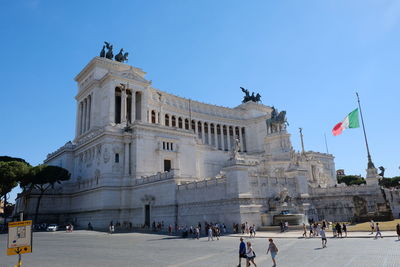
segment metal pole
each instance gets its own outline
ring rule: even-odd
[[[368,164],[368,169],[374,169],[375,167],[371,159],[371,156],[369,150],[365,128],[364,122],[363,119],[362,110],[361,108],[359,96],[357,92],[356,92],[360,113],[363,129],[364,136],[367,150]]]
[[[324,133],[325,142],[327,154],[329,154],[328,145],[327,144],[326,133]]]

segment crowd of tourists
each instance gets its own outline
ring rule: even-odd
[[[347,227],[346,223],[334,222],[330,223],[324,220],[320,223],[316,222],[310,222],[310,223],[307,228],[307,226],[303,222],[303,235],[301,235],[305,238],[319,237],[322,229],[325,232],[328,227],[331,227],[332,231],[333,238],[340,238],[347,237]],[[308,237],[307,235],[308,232]]]
[[[255,224],[251,225],[248,224],[248,222],[244,222],[246,223],[238,224],[234,223],[233,226],[233,233],[240,233],[249,235],[250,238],[252,238],[256,236],[256,228]]]

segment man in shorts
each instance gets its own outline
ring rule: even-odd
[[[241,260],[242,258],[246,259],[247,258],[246,253],[246,244],[243,242],[243,238],[240,238],[239,255],[239,263],[238,267],[242,266],[241,265]]]
[[[271,252],[271,255],[273,263],[274,263],[273,267],[277,266],[276,265],[275,257],[276,257],[278,250],[278,249],[275,244],[274,245],[273,239],[269,239],[269,245],[268,249],[266,253]]]

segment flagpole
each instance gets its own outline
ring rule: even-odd
[[[371,159],[371,157],[368,144],[367,139],[363,117],[360,102],[359,96],[357,92],[356,92],[360,113],[363,129],[364,136],[367,150],[368,158],[368,169],[374,169],[375,167]]]
[[[326,133],[324,133],[325,144],[326,148],[327,154],[329,154],[328,146],[326,137]]]

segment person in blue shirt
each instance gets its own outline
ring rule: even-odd
[[[241,259],[244,258],[246,259],[247,258],[246,253],[246,245],[244,241],[243,242],[243,238],[240,238],[239,255],[239,263],[238,267],[242,266],[241,265]]]

